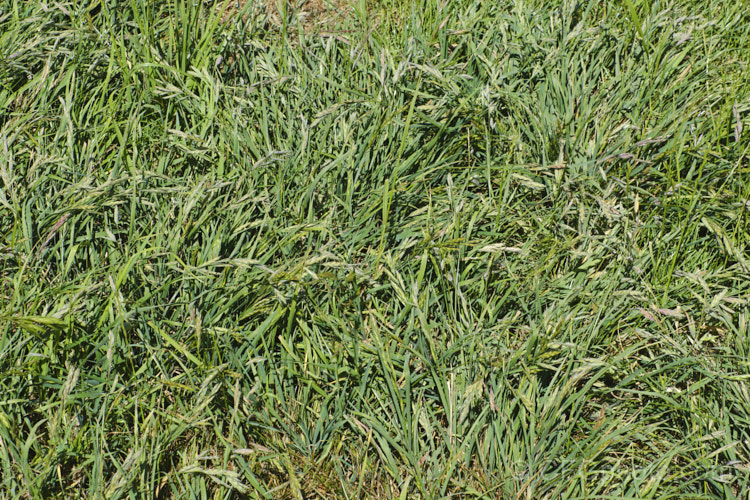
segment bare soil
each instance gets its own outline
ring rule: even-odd
[[[286,15],[288,21],[294,13],[306,33],[323,33],[335,31],[336,26],[352,14],[352,9],[347,0],[265,0],[265,14],[270,22],[279,26],[283,24],[282,16]],[[217,2],[217,8],[223,8],[227,4],[222,19],[226,21],[239,13],[250,0],[227,0],[223,2]]]

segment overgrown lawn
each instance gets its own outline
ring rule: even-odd
[[[394,1],[335,3],[305,15],[304,5],[279,5],[271,16],[266,2],[77,0],[60,2],[0,0],[0,496],[10,498],[550,498],[745,498],[750,490],[750,163],[750,9],[736,1]]]

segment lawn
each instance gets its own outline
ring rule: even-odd
[[[0,498],[232,498],[745,499],[750,488],[750,13],[743,1],[664,0],[378,0],[289,2],[196,0],[0,0]]]

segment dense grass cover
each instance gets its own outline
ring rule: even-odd
[[[750,14],[741,1],[433,1],[357,3],[333,26],[305,26],[294,8],[280,8],[280,23],[268,21],[261,1],[227,15],[220,2],[123,0],[0,1],[0,497],[207,498],[745,498],[750,488],[750,234],[750,70]]]

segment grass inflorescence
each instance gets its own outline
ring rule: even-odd
[[[313,2],[314,12],[303,5],[186,0],[84,0],[53,2],[3,0],[0,11],[0,497],[209,498],[744,498],[750,488],[750,250],[750,77],[750,14],[740,1],[515,1]]]

